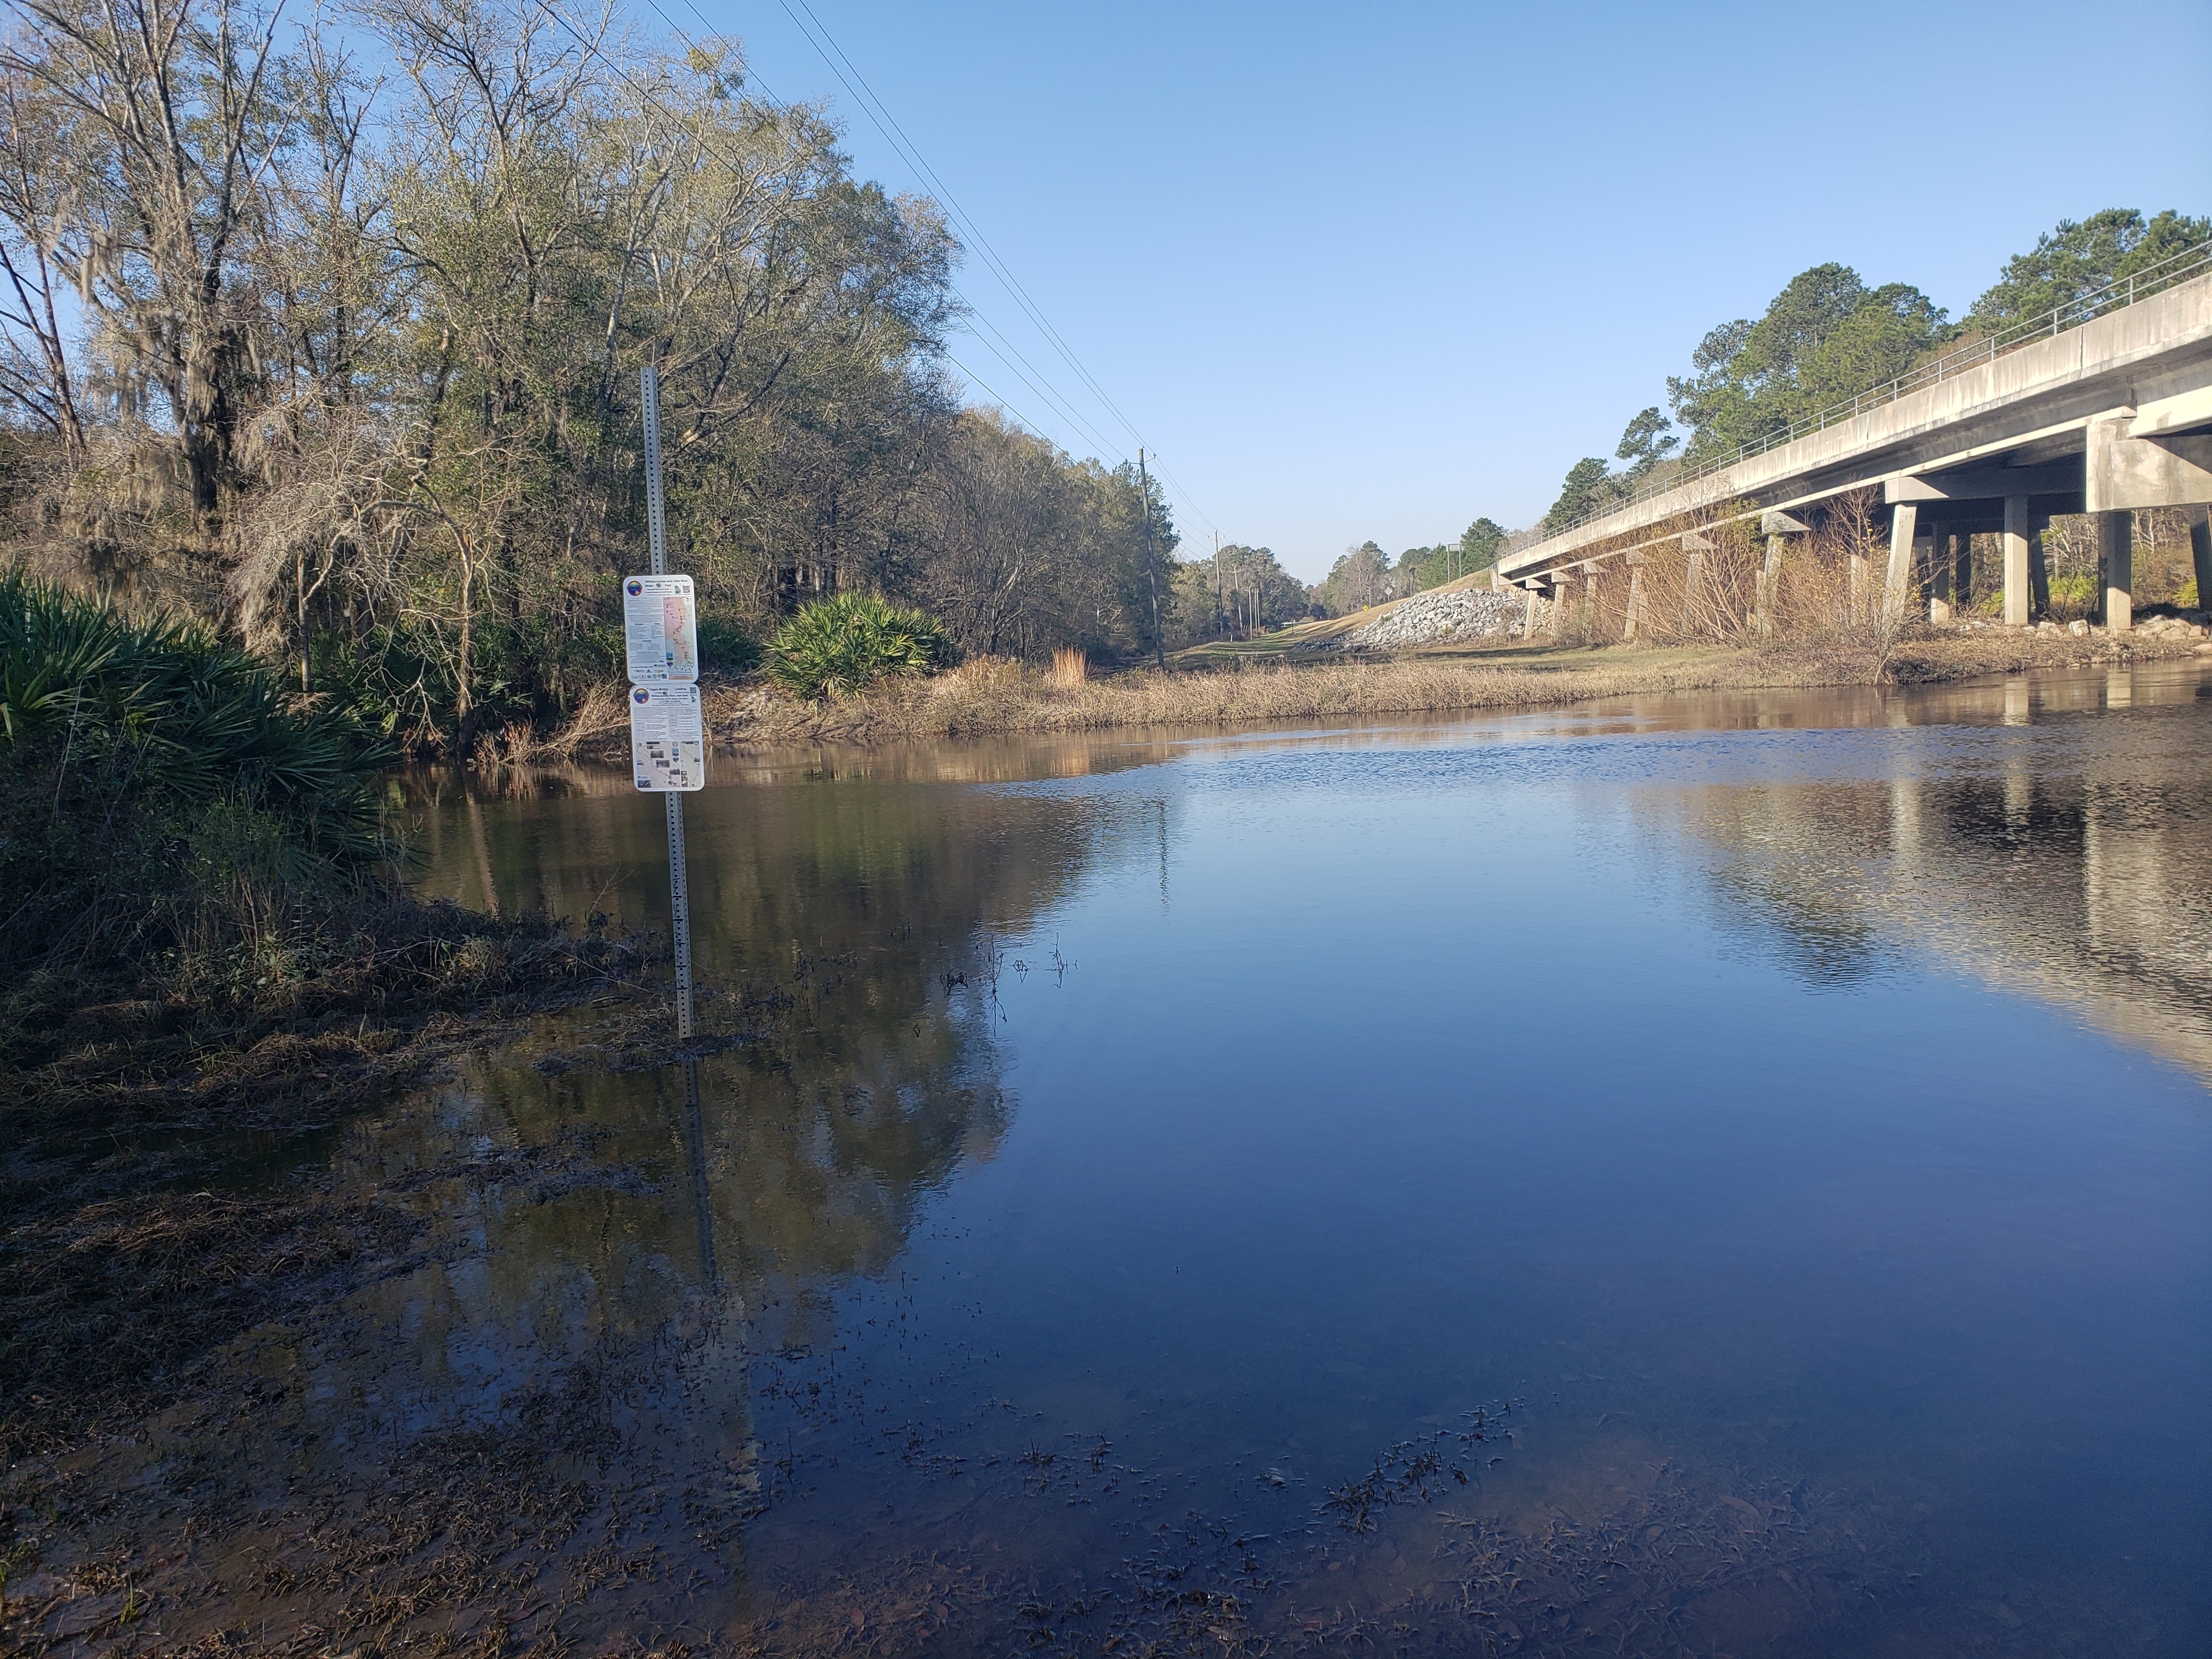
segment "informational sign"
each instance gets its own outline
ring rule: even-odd
[[[623,606],[628,677],[635,686],[696,683],[699,660],[696,600],[692,579],[685,575],[632,575],[623,581]]]
[[[635,781],[637,790],[650,793],[690,792],[704,787],[706,756],[701,696],[696,685],[635,685],[629,695]]]

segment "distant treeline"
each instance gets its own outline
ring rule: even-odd
[[[1637,413],[1622,433],[1613,460],[1588,456],[1574,464],[1540,528],[1553,532],[1690,466],[1762,441],[1940,356],[2079,302],[2089,301],[2109,285],[2212,238],[2212,219],[2166,210],[2148,219],[2136,210],[2112,209],[2059,224],[2006,264],[1997,279],[1956,323],[1916,288],[1899,282],[1869,288],[1856,270],[1837,263],[1814,266],[1792,279],[1757,320],[1740,318],[1710,330],[1691,354],[1691,373],[1666,380],[1668,415],[1656,404]]]
[[[1339,616],[1433,587],[1490,568],[1509,540],[1509,532],[1486,517],[1476,520],[1456,542],[1404,550],[1395,561],[1373,540],[1346,551],[1322,582],[1306,585],[1283,570],[1269,549],[1226,545],[1214,554],[1183,562],[1177,569],[1176,625],[1191,640],[1243,635],[1310,618]]]

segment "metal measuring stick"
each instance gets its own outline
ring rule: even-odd
[[[693,977],[688,885],[681,794],[672,789],[664,794],[667,832],[672,899],[672,936],[677,977],[678,1040],[688,1040],[693,1034]],[[651,569],[655,576],[667,574],[661,463],[660,428],[656,367],[648,362],[641,368],[641,380]]]

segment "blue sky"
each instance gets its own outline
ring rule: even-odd
[[[1605,454],[1714,323],[1758,312],[1793,273],[1828,258],[1851,264],[1870,282],[1911,281],[1957,314],[2040,229],[2108,205],[2212,210],[2212,126],[2201,113],[2212,12],[2201,0],[2150,0],[2120,9],[2033,4],[1698,7],[1055,5],[811,0],[812,11],[1099,386],[1170,469],[1186,556],[1222,539],[1271,546],[1295,574],[1315,579],[1345,547],[1371,537],[1392,551],[1452,536],[1480,514],[1517,528],[1540,515],[1577,457]],[[831,99],[859,172],[896,189],[926,188],[775,0],[659,0],[677,27],[735,35],[775,97]],[[1138,444],[972,254],[960,287],[1090,432],[972,337],[955,343],[959,361],[1018,416],[1077,454],[1133,455]],[[666,32],[647,0],[632,0],[644,32]]]

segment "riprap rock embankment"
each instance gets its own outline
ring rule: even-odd
[[[1437,590],[1413,596],[1365,626],[1351,631],[1334,642],[1337,648],[1349,650],[1396,649],[1491,637],[1517,637],[1524,627],[1526,598],[1517,592],[1461,589]]]

